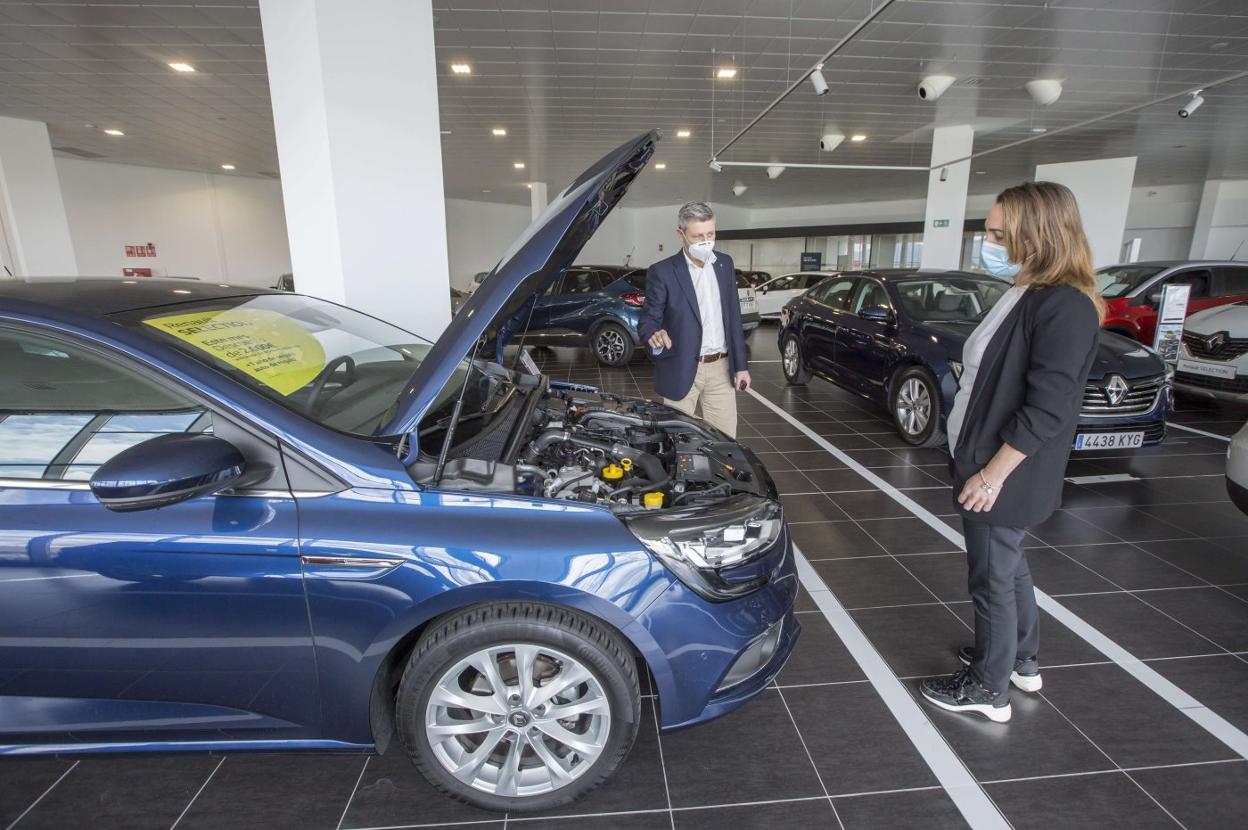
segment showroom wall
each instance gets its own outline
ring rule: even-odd
[[[121,276],[124,267],[151,267],[155,275],[200,277],[257,286],[273,285],[281,274],[291,271],[280,185],[277,181],[241,176],[220,175],[56,157],[56,163],[80,274]],[[155,244],[156,257],[127,257],[125,246]]]

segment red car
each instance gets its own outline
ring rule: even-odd
[[[1188,315],[1212,307],[1248,300],[1248,263],[1225,261],[1154,261],[1109,266],[1098,270],[1097,279],[1108,308],[1103,327],[1152,346],[1156,328],[1159,304],[1163,287],[1169,284],[1190,284],[1191,290],[1187,311]]]

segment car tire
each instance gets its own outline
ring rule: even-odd
[[[799,339],[793,334],[787,334],[783,341],[781,351],[782,358],[781,362],[786,381],[791,385],[806,385],[812,379],[812,373],[805,365],[802,357]]]
[[[627,644],[604,624],[572,610],[536,603],[501,603],[473,607],[434,624],[422,635],[408,661],[395,699],[398,734],[410,759],[434,787],[456,799],[486,809],[517,813],[552,809],[578,799],[610,777],[632,749],[640,722],[640,695],[636,663]],[[543,702],[541,692],[567,679],[573,683]],[[516,664],[528,662],[530,683],[523,683]],[[552,712],[558,705],[571,710],[568,717],[556,719]],[[488,743],[493,747],[484,757],[472,756]]]
[[[613,322],[607,322],[596,328],[591,337],[591,348],[597,361],[604,366],[616,367],[628,364],[632,358],[635,348],[631,334],[624,326]]]
[[[911,446],[920,447],[937,447],[946,442],[946,436],[940,425],[941,403],[939,388],[933,375],[924,367],[915,366],[904,370],[894,379],[889,396],[889,409],[899,436]]]

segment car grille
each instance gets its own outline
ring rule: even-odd
[[[1185,372],[1177,372],[1176,380],[1188,386],[1239,394],[1248,393],[1248,375],[1231,379],[1212,377]]]
[[[1147,413],[1153,409],[1165,384],[1164,374],[1156,376],[1127,381],[1127,391],[1121,401],[1116,405],[1112,405],[1106,391],[1106,381],[1089,383],[1085,387],[1081,415],[1085,417],[1128,417]]]
[[[1192,332],[1183,332],[1182,339],[1188,350],[1194,357],[1222,361],[1231,360],[1248,352],[1248,338],[1232,338],[1223,333],[1215,348],[1210,348],[1207,342],[1209,335],[1203,335]]]
[[[1150,444],[1160,441],[1164,438],[1166,425],[1164,421],[1158,420],[1143,424],[1125,425],[1109,429],[1084,429],[1081,425],[1078,429],[1078,434],[1097,434],[1131,432],[1143,432],[1145,444]]]

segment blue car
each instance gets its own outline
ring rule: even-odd
[[[640,343],[637,327],[640,312],[644,302],[646,270],[617,266],[593,266],[577,265],[570,268],[538,298],[533,308],[525,342],[543,345],[589,346],[597,360],[604,366],[622,366],[629,362]],[[517,341],[519,332],[513,332],[511,342]]]
[[[788,303],[782,311],[779,339],[784,375],[791,384],[806,384],[815,374],[888,408],[901,439],[914,446],[929,447],[946,443],[945,420],[957,391],[964,342],[982,318],[1011,285],[1001,280],[958,271],[872,270],[842,273],[829,278]],[[1130,449],[1162,442],[1173,405],[1170,372],[1157,353],[1119,335],[1102,330],[1097,355],[1087,381],[1074,450]]]
[[[463,801],[498,811],[544,810],[569,801],[606,779],[627,755],[639,728],[641,689],[649,676],[665,731],[729,713],[763,690],[784,665],[798,636],[795,563],[773,480],[751,452],[700,422],[667,408],[508,370],[479,356],[483,332],[557,279],[648,160],[659,137],[651,132],[620,147],[578,178],[504,258],[435,343],[348,308],[297,294],[203,282],[82,280],[0,283],[0,711],[0,754],[9,756],[142,751],[319,750],[404,753],[437,788]]]

